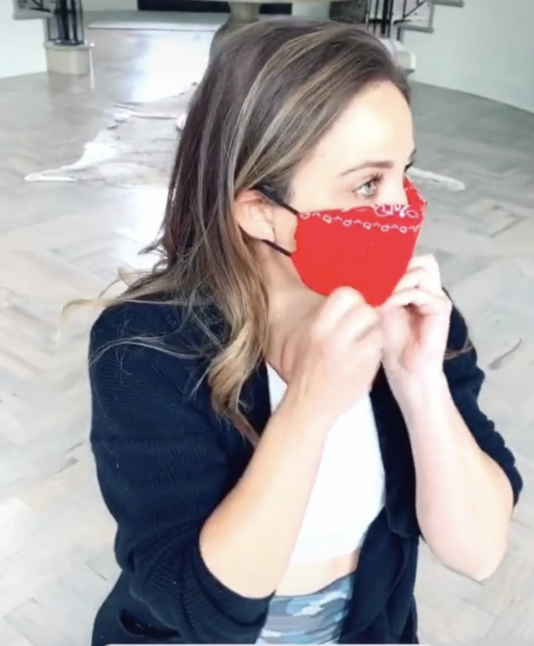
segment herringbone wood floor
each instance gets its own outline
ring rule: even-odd
[[[179,92],[197,77],[206,57],[209,34],[116,32],[91,32],[96,42],[94,78],[78,80],[40,76],[0,81],[0,196],[0,628],[2,646],[87,646],[92,615],[116,574],[111,549],[113,526],[99,499],[87,444],[88,406],[85,373],[86,322],[76,317],[58,340],[59,312],[68,299],[95,295],[114,276],[118,264],[135,262],[135,252],[151,238],[159,223],[164,195],[162,191],[72,184],[24,184],[23,175],[77,159],[82,145],[108,124],[113,101],[150,100]],[[419,167],[458,178],[467,184],[466,192],[453,194],[427,189],[432,207],[423,245],[438,255],[447,284],[468,316],[489,378],[483,401],[516,451],[527,485],[511,534],[510,554],[496,576],[483,587],[444,570],[424,554],[418,586],[423,639],[430,644],[513,646],[534,644],[534,499],[530,485],[534,472],[534,325],[534,117],[485,100],[421,86],[414,92],[418,131]]]

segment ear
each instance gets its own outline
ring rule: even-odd
[[[268,202],[260,193],[252,190],[248,190],[239,194],[234,203],[234,216],[239,227],[251,237],[258,240],[268,240],[274,242],[275,238],[274,220],[275,212],[277,207]]]

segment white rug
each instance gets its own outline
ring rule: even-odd
[[[28,182],[81,182],[93,184],[133,187],[163,187],[167,185],[180,129],[186,117],[188,103],[194,90],[194,86],[182,94],[150,103],[117,105],[112,122],[91,141],[84,145],[82,156],[76,161],[55,169],[30,174],[24,179]],[[409,174],[416,183],[454,192],[465,190],[465,184],[455,179],[413,167]]]
[[[194,87],[180,95],[149,103],[117,105],[111,124],[97,135],[95,139],[85,144],[82,156],[76,161],[59,168],[31,174],[24,179],[28,182],[79,182],[125,186],[161,187],[167,184],[178,138],[177,120],[183,120]]]
[[[462,182],[453,178],[414,167],[412,167],[407,173],[414,182],[422,186],[426,185],[431,187],[449,191],[450,192],[458,192],[466,190],[466,185]]]
[[[100,12],[88,12],[86,18],[87,28],[97,30],[117,30],[136,31],[140,30],[163,31],[178,31],[215,32],[228,18],[228,14],[207,13],[165,12],[131,11],[105,11]]]

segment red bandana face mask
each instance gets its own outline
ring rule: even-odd
[[[280,252],[290,257],[303,283],[314,292],[327,296],[338,287],[348,286],[358,291],[370,306],[380,306],[387,300],[406,271],[413,254],[425,215],[426,203],[410,180],[404,179],[407,204],[385,204],[352,208],[301,213],[282,202],[268,190],[258,189],[264,196],[296,215],[298,222],[295,239],[296,250],[293,254],[269,241],[264,241]]]

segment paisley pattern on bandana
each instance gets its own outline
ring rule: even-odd
[[[406,204],[383,204],[352,208],[299,213],[295,240],[297,249],[290,257],[301,279],[312,291],[326,296],[339,287],[348,286],[358,291],[370,305],[379,306],[387,300],[406,271],[414,252],[424,219],[426,203],[417,189],[409,180],[405,179]]]

